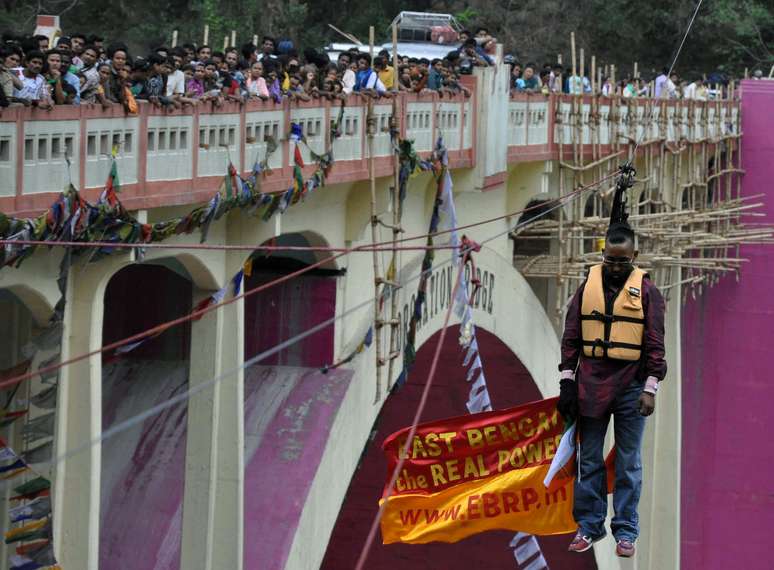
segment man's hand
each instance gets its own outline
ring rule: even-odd
[[[647,392],[643,391],[639,398],[639,411],[642,416],[650,416],[654,412],[655,406],[655,396]]]
[[[568,423],[578,417],[578,390],[576,382],[568,378],[565,378],[560,380],[560,395],[557,404],[557,409]]]

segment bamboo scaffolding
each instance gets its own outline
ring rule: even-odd
[[[392,217],[392,251],[390,269],[394,273],[400,265],[398,257],[397,244],[398,235],[402,232],[402,207],[400,199],[400,157],[397,147],[394,151],[393,160]],[[401,353],[401,332],[399,315],[398,292],[397,288],[393,288],[391,292],[390,321],[390,337],[388,361],[387,388],[388,392],[393,378],[395,360]],[[400,129],[400,110],[398,92],[398,79],[394,75],[393,82],[392,115],[390,129],[399,137]],[[398,50],[397,45],[397,24],[392,24],[392,66],[395,74],[397,69]],[[394,276],[389,277],[394,281]]]
[[[382,391],[382,323],[381,299],[385,281],[381,274],[379,266],[379,253],[374,249],[373,254],[374,294],[374,339],[376,358],[376,386],[374,403],[378,403],[381,399]],[[374,142],[376,126],[376,119],[374,115],[374,99],[369,96],[367,106],[367,137],[368,165],[370,192],[371,230],[372,243],[376,244],[379,240],[378,228],[379,222],[377,211],[376,178],[375,173]],[[369,27],[369,49],[372,58],[374,47],[374,26]]]

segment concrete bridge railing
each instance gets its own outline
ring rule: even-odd
[[[241,172],[249,172],[255,162],[264,159],[269,138],[281,143],[268,162],[273,172],[264,181],[264,191],[282,191],[289,183],[293,161],[292,142],[287,140],[291,122],[302,124],[308,145],[301,145],[305,164],[311,164],[310,149],[319,155],[331,146],[331,123],[339,118],[340,102],[321,101],[278,104],[253,100],[244,105],[230,103],[214,109],[210,104],[171,112],[142,103],[137,116],[126,116],[118,106],[105,110],[98,106],[58,107],[51,111],[19,107],[4,110],[0,116],[0,211],[17,215],[37,215],[70,182],[95,198],[105,181],[115,146],[124,203],[134,209],[195,203],[209,198],[231,161]],[[417,151],[429,152],[438,136],[443,136],[453,168],[476,168],[476,187],[486,188],[504,181],[508,163],[558,159],[560,145],[582,157],[591,156],[595,144],[603,154],[635,140],[659,138],[671,142],[696,140],[738,130],[739,113],[736,101],[662,101],[584,96],[526,94],[510,95],[506,68],[481,69],[466,81],[472,93],[470,97],[441,98],[438,94],[400,94],[401,136],[414,140]],[[328,183],[348,182],[368,178],[366,122],[367,103],[359,97],[350,97],[341,113],[340,136],[333,145],[335,161]],[[374,106],[377,128],[375,151],[378,176],[392,173],[389,123],[392,107],[390,100],[381,100]]]

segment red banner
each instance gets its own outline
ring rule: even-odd
[[[556,477],[549,490],[542,483],[554,457],[564,429],[563,421],[556,410],[556,397],[501,411],[488,412],[419,425],[417,429],[383,515],[381,523],[384,543],[405,542],[421,543],[433,541],[455,542],[478,532],[495,529],[517,530],[533,534],[557,534],[573,532],[577,527],[572,516],[572,479],[569,473]],[[394,471],[403,452],[409,428],[390,435],[382,445],[388,457],[390,475]]]

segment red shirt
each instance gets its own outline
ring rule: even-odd
[[[642,355],[639,361],[629,361],[604,358],[592,359],[584,356],[582,351],[581,318],[581,305],[585,282],[578,289],[572,299],[568,309],[561,345],[561,361],[559,371],[575,371],[575,378],[578,382],[580,415],[590,417],[603,417],[607,412],[610,405],[617,395],[634,383],[643,384],[650,376],[660,381],[665,377],[667,365],[664,359],[664,321],[665,305],[662,295],[646,276],[642,283],[642,297],[645,320]],[[603,276],[605,300],[611,304],[622,288],[611,285]]]

